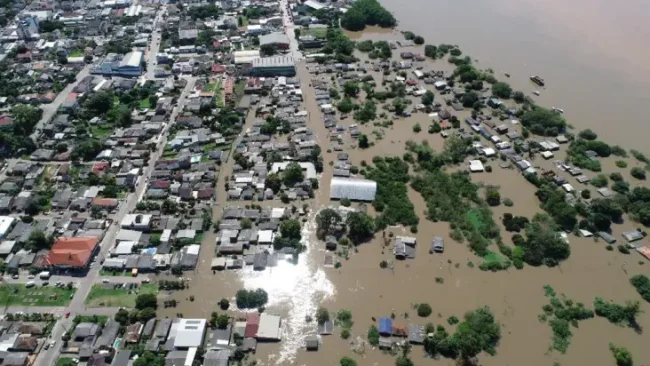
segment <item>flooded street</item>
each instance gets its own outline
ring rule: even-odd
[[[545,79],[547,85],[535,99],[541,105],[554,106],[565,109],[567,121],[579,129],[591,128],[600,134],[607,135],[607,142],[648,152],[646,137],[650,129],[647,123],[647,107],[650,102],[650,71],[646,61],[650,55],[647,40],[650,35],[650,3],[637,0],[615,2],[598,0],[594,1],[525,0],[521,1],[500,0],[480,1],[441,1],[413,0],[407,7],[399,0],[380,0],[381,4],[394,14],[399,22],[400,29],[409,30],[424,37],[428,44],[456,44],[467,54],[478,61],[477,67],[494,69],[496,76],[529,95],[537,87],[529,81],[529,76],[538,75]],[[507,80],[504,73],[512,74]]]
[[[303,62],[297,68],[309,121],[307,125],[314,133],[321,149],[325,168],[319,179],[320,185],[313,199],[295,204],[307,203],[310,208],[301,234],[306,250],[295,263],[290,255],[263,271],[255,271],[251,268],[213,272],[210,265],[215,252],[216,233],[204,235],[197,271],[188,274],[190,289],[162,295],[180,301],[177,308],[160,309],[163,316],[209,317],[212,311],[222,312],[217,304],[222,297],[231,300],[230,316],[241,317],[243,313],[234,308],[235,293],[240,289],[264,289],[270,297],[265,311],[282,316],[282,341],[275,343],[259,343],[256,354],[248,357],[262,365],[298,365],[333,366],[343,356],[353,357],[362,365],[393,365],[395,357],[366,344],[368,327],[376,323],[373,318],[395,315],[395,323],[408,323],[442,325],[452,331],[446,319],[452,315],[461,318],[464,312],[488,305],[502,327],[502,337],[496,356],[480,355],[480,364],[488,366],[518,365],[549,366],[556,362],[566,365],[613,365],[608,343],[615,342],[628,348],[640,365],[650,359],[650,351],[645,344],[646,336],[637,334],[631,328],[613,325],[601,317],[580,323],[580,328],[572,328],[573,337],[567,354],[549,351],[552,335],[549,325],[538,319],[547,300],[542,287],[549,284],[560,294],[591,307],[596,296],[619,303],[641,299],[629,282],[631,275],[649,272],[647,266],[639,264],[640,256],[604,250],[605,243],[589,238],[570,237],[572,256],[556,268],[525,266],[523,270],[513,269],[495,273],[478,270],[482,259],[472,254],[465,243],[456,243],[449,236],[449,224],[425,220],[426,204],[419,193],[408,187],[408,196],[421,220],[416,235],[403,228],[388,228],[387,234],[415,236],[418,243],[415,260],[397,261],[379,232],[371,242],[349,250],[349,260],[339,256],[341,268],[324,267],[325,245],[315,237],[315,217],[318,211],[334,203],[328,200],[333,168],[328,165],[336,158],[311,84],[313,79],[328,81],[331,75],[310,75]],[[370,164],[374,156],[403,156],[406,140],[425,141],[437,151],[443,150],[444,140],[439,134],[426,133],[432,119],[423,113],[416,113],[411,118],[394,120],[393,127],[375,127],[371,121],[358,129],[368,136],[372,146],[360,150],[347,133],[342,142],[353,166],[360,167],[364,161]],[[505,213],[530,217],[542,212],[535,194],[536,188],[525,180],[517,170],[499,168],[499,159],[489,161],[494,172],[472,175],[473,182],[500,187],[501,197],[514,201],[512,208],[502,205],[493,208],[493,217],[500,227],[504,243],[512,245],[511,234],[504,230],[501,219]],[[335,327],[332,335],[322,337],[319,352],[307,352],[304,348],[305,337],[316,333],[316,321],[306,321],[322,305],[332,314],[341,309],[350,309],[354,322],[349,340],[340,339],[340,327]],[[592,120],[584,126],[570,118],[577,113],[596,113],[595,109],[575,111],[565,103],[568,118],[578,127],[590,126],[611,142],[624,135],[608,134]],[[416,365],[455,365],[454,359],[427,360],[421,347],[414,346],[411,355]],[[613,157],[601,160],[605,172],[619,172],[629,179],[629,168],[639,163],[630,158],[624,159],[630,166],[626,169],[616,168]],[[553,160],[565,158],[562,151],[549,161],[539,157],[531,161],[539,171],[557,170]],[[232,173],[233,158],[222,166],[217,186],[219,197],[224,197],[226,176]],[[428,246],[433,236],[443,236],[446,245],[444,254],[429,254]],[[213,220],[219,220],[226,205],[245,205],[241,202],[220,200],[213,213]],[[429,303],[434,312],[427,318],[419,318],[413,304]],[[643,313],[637,319],[642,328],[650,325],[650,306],[642,302]],[[363,35],[374,39],[401,39],[400,34],[383,32]],[[626,218],[624,223],[615,227],[615,233],[637,228],[637,224]],[[452,70],[444,61],[428,62],[427,69]],[[260,202],[263,207],[287,207],[277,200]],[[244,132],[256,119],[252,111],[247,116]],[[393,263],[393,269],[381,269],[379,263],[385,260]],[[349,117],[339,123],[347,128],[355,121]],[[469,110],[455,113],[461,120],[470,115]],[[369,72],[379,84],[382,73]],[[423,132],[414,133],[413,125],[420,123]],[[543,96],[561,85],[558,80]],[[626,133],[621,121],[616,131]],[[522,85],[526,85],[528,76],[521,75]],[[352,351],[351,342],[355,343],[357,352]],[[633,186],[646,182],[630,181]],[[436,93],[436,102],[443,98]]]

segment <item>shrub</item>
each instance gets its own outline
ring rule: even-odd
[[[586,199],[590,199],[591,197],[591,195],[590,190],[586,189],[585,189],[581,191],[581,194],[582,198]]]
[[[514,204],[514,202],[509,198],[504,198],[506,199],[502,199],[504,200],[502,201],[504,205],[508,207],[512,207]]]
[[[604,248],[606,248],[606,250],[611,251],[613,251],[613,247],[612,245],[608,245]]]
[[[617,366],[633,366],[633,361],[631,353],[624,347],[618,347],[611,343],[610,343],[609,347],[616,361]]]
[[[323,324],[328,321],[330,320],[330,316],[329,311],[325,308],[320,306],[317,310],[316,315],[316,319],[318,323],[319,324]]]
[[[432,313],[432,309],[430,305],[426,303],[422,303],[418,305],[417,310],[418,316],[423,317],[427,317]]]
[[[448,324],[453,325],[457,324],[459,323],[459,319],[455,316],[450,316],[447,320]]]
[[[630,283],[635,287],[638,293],[642,296],[644,300],[650,302],[650,279],[645,275],[635,275],[630,279]]]
[[[349,207],[351,205],[351,201],[347,198],[343,198],[340,202],[342,206]]]
[[[373,325],[369,328],[367,336],[368,340],[368,341],[371,345],[376,346],[379,344],[380,335],[377,328]]]
[[[617,160],[616,162],[616,166],[620,168],[626,168],[628,165],[625,161],[621,160]]]
[[[414,133],[418,133],[421,132],[421,125],[418,123],[416,123],[413,127],[413,131]]]
[[[350,333],[349,329],[345,328],[341,331],[340,337],[343,339],[348,339],[350,337]]]
[[[640,180],[645,180],[646,178],[645,170],[643,168],[637,167],[635,167],[631,169],[631,175],[635,178],[639,179]]]
[[[617,246],[618,251],[623,254],[630,254],[629,248],[625,245],[622,244]]]
[[[230,304],[229,300],[222,298],[218,303],[221,309],[223,310],[227,310],[229,308]]]

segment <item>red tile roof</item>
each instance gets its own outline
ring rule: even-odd
[[[47,256],[46,263],[53,266],[66,266],[82,268],[87,266],[91,256],[99,242],[98,237],[74,237],[70,238],[60,238],[54,243]]]
[[[108,168],[109,164],[108,162],[97,162],[93,164],[92,171],[94,173],[97,175],[101,175],[103,174],[105,169]]]
[[[226,71],[226,67],[224,65],[214,64],[212,66],[212,73],[222,73]]]
[[[256,336],[259,328],[260,316],[259,314],[247,314],[247,322],[246,324],[244,337],[248,338],[251,337],[251,338]]]
[[[114,198],[94,198],[91,202],[93,206],[110,207],[116,207],[118,204],[118,200]]]
[[[1,115],[0,118],[0,126],[5,126],[10,125],[13,123],[13,119],[10,116],[6,115]]]
[[[161,180],[157,180],[150,183],[150,186],[156,188],[166,189],[169,188],[171,183],[168,181]]]

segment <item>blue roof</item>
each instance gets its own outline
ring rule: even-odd
[[[388,317],[384,317],[379,319],[379,325],[378,330],[380,334],[391,334],[392,332],[392,319]]]

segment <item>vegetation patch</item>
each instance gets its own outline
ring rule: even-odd
[[[66,287],[61,288],[50,286],[26,288],[24,284],[4,284],[0,289],[0,304],[7,306],[66,306],[70,301],[72,296],[75,292],[75,289]]]
[[[639,294],[648,302],[650,302],[650,279],[645,275],[635,275],[630,279],[630,283],[634,286]]]
[[[268,301],[268,295],[265,290],[259,288],[255,290],[247,290],[243,289],[236,292],[236,303],[238,308],[243,309],[259,308],[264,306]]]
[[[576,303],[562,295],[558,297],[553,288],[548,285],[544,287],[545,296],[549,298],[549,304],[542,306],[543,312],[539,317],[540,321],[548,323],[552,330],[553,334],[551,348],[565,354],[570,344],[570,341],[572,336],[571,327],[578,327],[578,321],[595,317],[592,310],[586,309],[582,303]]]
[[[625,323],[629,326],[636,329],[640,329],[635,317],[642,312],[640,309],[640,305],[638,301],[629,301],[624,305],[617,304],[613,302],[606,301],[599,297],[595,297],[594,306],[596,315],[603,317],[609,320],[611,323],[619,325]]]
[[[366,167],[366,178],[373,180],[377,182],[377,190],[375,199],[373,203],[374,207],[380,214],[375,220],[375,226],[376,230],[381,230],[390,225],[417,226],[419,222],[419,219],[415,212],[414,206],[409,199],[406,185],[410,178],[408,174],[409,168],[408,164],[398,157],[389,157],[385,158],[377,157],[373,158],[374,167]]]
[[[105,287],[104,284],[94,284],[85,301],[86,307],[119,307],[134,308],[136,304],[137,295],[148,294],[158,295],[158,286],[154,284],[142,284],[136,289]]]

